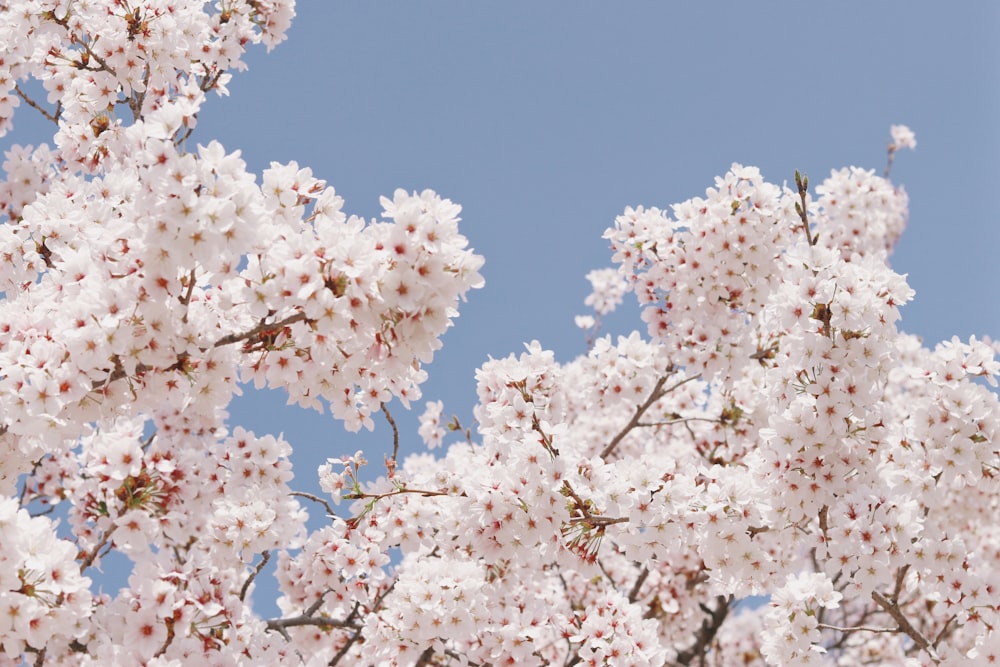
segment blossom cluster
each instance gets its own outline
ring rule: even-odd
[[[385,196],[380,221],[348,215],[337,192],[305,166],[273,163],[257,180],[240,157],[217,142],[187,145],[208,91],[223,93],[248,44],[281,42],[295,9],[291,0],[124,1],[9,0],[0,29],[0,131],[30,105],[54,122],[53,144],[7,150],[0,198],[0,523],[0,664],[75,665],[384,665],[949,664],[998,655],[1000,401],[988,387],[1000,372],[995,346],[975,338],[927,348],[898,329],[901,308],[914,293],[887,262],[907,218],[906,192],[869,169],[836,170],[813,191],[799,174],[793,189],[768,183],[757,168],[735,165],[704,193],[670,209],[628,207],[606,233],[617,266],[588,273],[594,314],[578,320],[593,335],[587,352],[563,364],[539,343],[478,368],[474,428],[430,401],[418,432],[428,449],[389,456],[384,475],[373,479],[364,452],[331,459],[316,471],[322,496],[294,490],[291,443],[227,426],[226,408],[243,383],[284,389],[291,403],[329,411],[350,430],[369,427],[394,398],[409,408],[462,299],[481,284],[481,259],[458,230],[460,206],[430,191]],[[596,338],[596,324],[632,291],[642,308],[646,332]],[[254,599],[271,558],[277,563],[278,615],[267,619]],[[127,585],[101,593],[93,571],[126,562]],[[917,144],[911,131],[894,125],[888,156]],[[319,525],[307,520],[306,502],[325,511]]]

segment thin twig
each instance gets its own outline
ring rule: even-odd
[[[358,631],[361,629],[359,625],[327,617],[316,617],[301,615],[294,617],[277,619],[273,619],[266,621],[266,629],[281,632],[281,630],[293,627],[299,627],[308,626],[328,628],[338,628]]]
[[[213,347],[220,347],[244,341],[252,338],[267,330],[275,329],[279,329],[294,323],[306,320],[307,318],[305,313],[300,311],[282,320],[272,323],[267,323],[263,322],[251,329],[245,332],[237,334],[230,334],[222,337],[213,344]]]
[[[399,432],[396,423],[388,409],[385,403],[381,403],[381,410],[392,429],[393,433],[393,447],[391,459],[394,463],[397,459],[399,447]]]
[[[949,630],[952,626],[951,624],[957,619],[957,615],[953,615],[947,619],[944,625],[939,632],[932,643],[933,648],[937,648],[942,640],[947,636]]]
[[[415,664],[415,667],[426,667],[431,664],[431,660],[433,659],[434,655],[433,647],[427,647],[422,653]]]
[[[899,633],[899,628],[883,628],[864,626],[843,627],[822,623],[818,623],[817,628],[831,630],[843,633],[863,632],[884,633]]]
[[[40,113],[48,120],[58,125],[58,111],[54,114],[48,111],[28,95],[20,88],[19,84],[15,84],[15,91],[20,98],[31,107],[35,109]]]
[[[187,291],[185,295],[181,300],[181,304],[185,307],[185,311],[182,317],[182,322],[186,324],[188,320],[188,307],[192,297],[195,284],[195,269],[192,268],[188,277]]]
[[[220,347],[254,338],[263,332],[281,328],[297,322],[307,320],[305,312],[299,312],[282,320],[272,323],[261,323],[246,332],[226,335],[215,342],[212,347]],[[119,360],[115,357],[115,368],[111,370],[106,380],[92,381],[91,391],[98,391],[113,382],[128,376]],[[137,364],[135,370],[137,376],[153,370],[164,370],[168,371],[182,369],[190,355],[185,352],[178,355],[177,362],[163,369],[158,368],[144,364]],[[0,435],[7,431],[0,428]],[[200,348],[200,351],[205,352],[207,348]]]
[[[251,584],[270,560],[270,552],[266,550],[262,552],[262,558],[242,586],[239,596],[240,600],[243,602]]]
[[[935,664],[939,663],[940,659],[930,641],[914,626],[910,622],[899,607],[897,601],[888,599],[885,595],[878,591],[872,591],[872,597],[876,603],[892,617],[897,622],[900,631],[904,633],[912,639],[916,645],[927,653]]]
[[[638,427],[650,427],[667,426],[679,424],[685,424],[691,422],[704,422],[718,424],[724,424],[723,420],[721,418],[699,417],[678,417],[680,418],[670,420],[655,422],[637,422],[635,426]]]
[[[346,644],[338,652],[328,664],[329,667],[333,667],[346,655],[350,648],[360,637],[360,628],[351,636]],[[378,597],[368,613],[374,613],[379,610],[387,597],[393,590],[397,580],[394,580]],[[345,621],[352,621],[356,615],[358,610],[358,604],[356,603],[354,608]],[[437,551],[437,546],[431,554],[432,557]]]
[[[815,246],[818,240],[818,232],[815,236],[810,233],[807,207],[808,185],[808,176],[804,176],[797,169],[795,172],[795,181],[800,201],[795,203],[795,209],[799,216],[802,222],[802,228],[805,233],[810,246]]]
[[[682,665],[690,665],[695,658],[705,654],[728,615],[733,597],[718,596],[716,600],[717,606],[714,610],[703,604],[700,606],[707,616],[697,634],[696,642],[689,648],[678,653],[676,662]]]
[[[910,565],[906,564],[899,569],[896,576],[896,580],[893,592],[891,598],[893,602],[898,604],[899,595],[901,593],[905,577],[908,572]]]
[[[333,657],[328,663],[328,667],[333,667],[338,664],[341,659],[345,656],[350,649],[357,641],[361,635],[360,630],[350,635],[344,645]]]
[[[81,562],[80,569],[81,573],[92,565],[95,560],[98,556],[99,551],[107,544],[118,526],[113,524],[107,532],[106,531],[99,542]]]
[[[649,568],[644,566],[642,570],[634,583],[632,588],[629,593],[628,598],[629,602],[635,602],[642,587],[649,574]]]
[[[336,516],[336,514],[327,501],[315,495],[306,492],[294,491],[289,495],[302,497],[320,504],[326,509],[328,516],[332,517]]]
[[[672,373],[668,370],[668,374],[660,378],[644,403],[638,406],[629,422],[610,442],[600,454],[601,458],[607,458],[630,431],[638,425],[643,414],[659,399],[688,382],[701,378],[700,374],[689,377],[665,389],[664,385]]]
[[[34,462],[31,472],[25,477],[23,487],[19,497],[18,506],[23,507],[25,499],[27,495],[29,482],[34,476],[40,466],[47,455],[41,457]]]
[[[884,170],[884,178],[889,179],[891,170],[894,160],[896,150],[896,146],[891,143],[888,146],[888,150],[887,161],[886,166]]]

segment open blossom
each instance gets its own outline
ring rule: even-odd
[[[915,149],[917,144],[914,132],[908,127],[904,125],[891,125],[890,132],[892,139],[892,146],[896,149]]]
[[[585,276],[592,286],[592,293],[585,298],[585,305],[591,306],[598,315],[604,315],[614,311],[617,306],[622,303],[623,298],[628,289],[628,285],[619,272],[612,268],[592,270]]]
[[[443,438],[446,432],[441,425],[441,416],[443,408],[443,402],[439,401],[427,401],[425,410],[420,419],[421,423],[419,428],[418,433],[429,449],[434,449],[441,446]]]

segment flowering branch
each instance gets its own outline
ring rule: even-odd
[[[937,664],[941,662],[934,645],[912,624],[899,607],[898,599],[903,581],[909,566],[903,566],[897,574],[895,586],[890,598],[877,590],[872,592],[872,597],[879,606],[884,610],[897,622],[899,631],[904,633],[913,640],[916,645],[927,653],[933,662]]]
[[[270,330],[276,329],[280,329],[294,323],[307,320],[308,318],[304,312],[300,311],[277,322],[271,323],[262,322],[248,331],[237,334],[229,334],[217,340],[212,347],[220,347],[252,339]]]
[[[329,662],[327,663],[329,667],[334,667],[348,652],[361,636],[360,628],[350,636],[345,644]],[[370,611],[372,613],[377,612],[382,606],[388,595],[394,588],[396,581],[394,580],[377,598]],[[360,605],[356,602],[346,620],[350,620],[356,616]]]
[[[192,268],[187,278],[187,291],[180,301],[183,306],[185,306],[185,311],[182,317],[182,322],[186,324],[188,321],[188,307],[190,303],[195,285],[196,279],[195,269]]]
[[[700,373],[684,379],[665,389],[664,386],[674,371],[672,367],[667,369],[667,374],[660,378],[645,401],[637,407],[631,419],[600,453],[601,458],[608,458],[618,445],[626,436],[629,432],[638,426],[643,415],[656,401],[685,384],[701,377]]]
[[[82,572],[91,566],[98,556],[100,550],[106,546],[109,542],[111,537],[119,526],[113,524],[102,536],[99,542],[90,552],[86,553],[80,563],[80,571]]]

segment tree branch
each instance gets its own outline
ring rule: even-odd
[[[381,410],[392,429],[393,433],[393,447],[391,459],[394,463],[397,461],[399,446],[399,432],[395,421],[384,403],[380,405]]]
[[[916,645],[927,653],[935,664],[940,663],[940,659],[930,641],[914,626],[910,622],[899,607],[897,600],[891,600],[879,591],[872,591],[872,597],[875,602],[895,620],[898,625],[898,630],[904,633],[913,640]]]
[[[213,347],[220,347],[244,341],[253,338],[266,331],[272,329],[279,329],[294,323],[306,320],[307,318],[304,312],[300,311],[282,320],[272,323],[267,323],[263,322],[248,331],[237,334],[230,334],[222,337],[213,344]]]
[[[677,662],[682,665],[690,665],[695,658],[705,654],[728,615],[733,596],[717,596],[717,607],[713,610],[705,605],[701,605],[708,617],[703,622],[694,644],[688,649],[678,653]]]
[[[294,617],[277,619],[273,619],[266,621],[266,629],[280,632],[288,628],[295,627],[309,626],[327,628],[338,628],[359,631],[361,627],[355,623],[348,623],[348,622],[327,617],[316,617],[302,615]]]
[[[817,626],[820,629],[825,629],[843,633],[863,632],[882,633],[899,633],[899,628],[884,628],[864,626],[843,627],[822,623],[818,623]]]
[[[51,113],[39,104],[32,98],[28,95],[20,88],[19,84],[15,84],[15,92],[23,101],[43,115],[48,120],[58,125],[58,110],[55,114]]]
[[[241,601],[245,601],[245,597],[251,584],[270,560],[270,552],[266,550],[262,552],[262,560],[257,565],[244,583],[239,594],[239,598]]]
[[[642,415],[659,399],[690,381],[700,378],[700,374],[689,377],[675,384],[668,388],[664,389],[666,382],[672,374],[672,370],[668,368],[668,374],[659,379],[650,394],[644,402],[636,408],[635,412],[628,423],[609,443],[600,454],[601,458],[607,458],[614,450],[625,436],[640,423]]]
[[[188,319],[188,309],[193,293],[196,280],[195,269],[192,268],[188,277],[187,291],[185,295],[181,300],[181,304],[185,306],[185,311],[182,317],[182,323],[187,323]]]
[[[649,575],[649,569],[645,565],[633,585],[629,593],[628,598],[629,602],[635,602],[638,596],[642,586]]]
[[[98,556],[99,551],[107,544],[118,526],[113,524],[110,529],[104,533],[101,539],[89,553],[85,555],[80,565],[80,569],[81,573],[92,565]]]
[[[327,501],[315,495],[306,492],[292,491],[289,495],[302,497],[320,504],[326,509],[328,516],[333,517],[337,515]]]
[[[795,209],[799,216],[802,222],[802,228],[805,233],[810,246],[816,245],[818,238],[818,234],[814,236],[810,233],[808,216],[807,211],[808,177],[802,175],[797,169],[795,172],[795,181],[800,201],[795,203]]]

